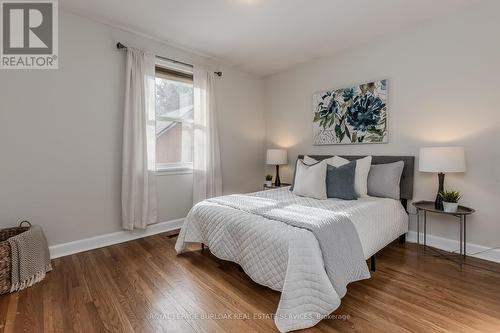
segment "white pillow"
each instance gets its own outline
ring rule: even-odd
[[[354,185],[356,194],[360,197],[367,197],[367,187],[368,175],[370,170],[372,157],[367,155],[366,157],[356,160],[355,179],[355,183]],[[335,156],[324,161],[335,167],[338,167],[346,164],[350,162],[349,160],[343,158],[338,156]]]
[[[327,199],[326,186],[326,178],[327,164],[323,161],[313,165],[309,166],[305,164],[300,160],[297,160],[296,168],[296,172],[294,184],[293,193],[297,195],[319,199]]]
[[[307,155],[305,157],[304,155],[303,161],[306,165],[310,165],[314,164],[318,162],[317,160],[312,158]]]

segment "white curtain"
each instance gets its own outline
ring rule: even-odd
[[[123,139],[122,184],[122,223],[124,229],[129,230],[136,228],[144,229],[149,224],[157,222],[157,197],[155,179],[155,148],[156,144],[155,123],[155,58],[152,54],[132,48],[127,48],[125,107],[124,112]]]
[[[215,79],[214,72],[201,69],[195,67],[193,72],[194,86],[194,125],[193,180],[193,202],[194,204],[208,198],[222,195],[222,178],[220,156],[219,139],[216,110],[215,105]]]

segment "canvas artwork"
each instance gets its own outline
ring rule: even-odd
[[[315,145],[344,144],[377,143],[387,143],[387,80],[379,80],[347,88],[323,91],[313,95],[313,141]]]

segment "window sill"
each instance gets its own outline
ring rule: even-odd
[[[156,170],[156,175],[159,176],[179,175],[186,174],[191,174],[193,173],[193,169],[191,168],[185,168],[179,167],[181,168],[174,168],[162,169]]]

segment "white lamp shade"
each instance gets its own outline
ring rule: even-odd
[[[466,168],[464,147],[426,147],[420,149],[419,160],[419,171],[424,172],[452,173],[455,172],[465,172]]]
[[[266,164],[273,165],[283,165],[288,163],[287,158],[287,151],[284,149],[267,149],[267,151]]]

